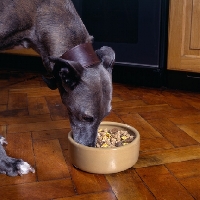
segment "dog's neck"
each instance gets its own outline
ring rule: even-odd
[[[84,67],[90,67],[94,65],[99,64],[101,62],[97,55],[96,54],[91,43],[84,43],[79,45],[78,45],[71,49],[65,52],[61,57],[62,58],[66,60],[74,61],[78,62]]]

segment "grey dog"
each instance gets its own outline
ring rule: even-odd
[[[10,49],[16,46],[20,45],[26,48],[32,48],[39,53],[46,69],[53,77],[43,79],[50,89],[58,89],[63,103],[65,104],[68,110],[70,123],[73,133],[74,140],[81,144],[89,146],[95,146],[98,126],[102,120],[111,110],[112,88],[112,68],[115,58],[115,52],[109,47],[103,47],[95,51],[92,48],[92,42],[93,38],[88,32],[81,19],[77,13],[71,0],[0,0],[0,50]],[[9,175],[15,175],[18,170],[20,175],[20,170],[13,166],[13,173],[8,172],[5,166],[13,165],[11,160],[7,158],[3,148],[0,147],[0,169],[4,167],[3,171]],[[33,172],[32,168],[28,165],[26,172],[31,171]]]

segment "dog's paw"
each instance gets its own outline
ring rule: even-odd
[[[5,138],[1,136],[0,137],[0,144],[3,145],[7,145],[8,144]]]
[[[32,167],[30,167],[32,166],[27,163],[28,162],[24,162],[23,159],[20,163],[19,162],[17,167],[18,169],[18,174],[21,176],[25,174],[28,174],[30,172],[35,173],[35,169]]]

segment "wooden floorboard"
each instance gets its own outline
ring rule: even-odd
[[[0,72],[0,135],[4,135],[9,143],[6,148],[7,154],[12,157],[21,158],[27,161],[35,167],[37,173],[14,177],[9,177],[3,174],[0,175],[0,200],[97,200],[151,200],[155,199],[162,200],[181,200],[200,199],[200,93],[164,89],[139,87],[117,83],[113,83],[113,89],[112,112],[103,120],[125,123],[135,127],[140,133],[141,137],[140,155],[137,163],[131,168],[120,173],[105,175],[92,174],[81,171],[73,167],[69,161],[67,139],[67,135],[70,130],[70,126],[67,111],[60,98],[58,90],[53,91],[46,87],[39,73],[24,73],[16,71],[12,72],[4,70]]]

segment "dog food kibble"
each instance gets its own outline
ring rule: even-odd
[[[116,129],[118,128],[114,128],[110,130],[106,129],[99,129],[98,131],[96,147],[98,148],[103,147],[101,148],[114,147],[118,147],[126,145],[130,143],[134,140],[135,136],[130,134],[127,131],[121,130]]]

